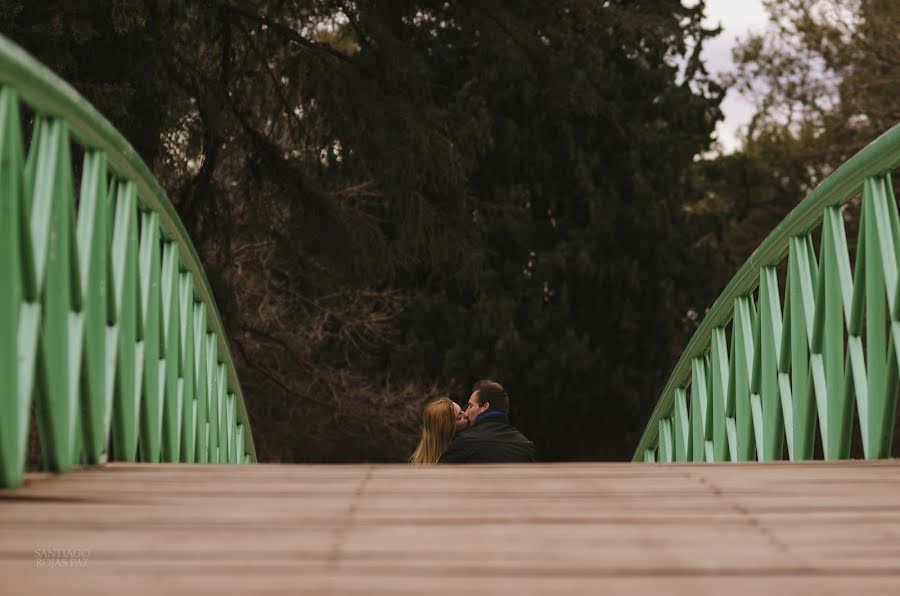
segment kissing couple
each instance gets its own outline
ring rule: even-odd
[[[420,442],[408,461],[413,464],[456,463],[512,463],[536,461],[535,445],[509,423],[509,396],[500,384],[490,380],[481,380],[474,385],[465,410],[448,397],[442,397],[428,403],[423,411],[423,425]]]

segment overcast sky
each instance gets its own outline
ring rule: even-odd
[[[706,42],[702,55],[704,62],[711,73],[726,72],[735,69],[731,51],[738,39],[746,37],[750,31],[762,31],[767,26],[767,14],[762,5],[761,0],[706,0],[706,26],[722,25],[723,31],[717,37]],[[753,105],[733,91],[730,90],[721,106],[725,117],[724,121],[718,123],[717,134],[720,141],[727,152],[733,151],[739,145],[736,136],[738,129],[748,123],[753,113]],[[686,5],[691,3],[685,0]]]

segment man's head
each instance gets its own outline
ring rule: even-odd
[[[482,413],[490,409],[508,413],[509,407],[509,399],[503,387],[498,383],[488,380],[481,380],[474,385],[467,404],[466,415],[470,424],[474,424],[477,416]]]

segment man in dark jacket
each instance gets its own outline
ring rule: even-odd
[[[510,424],[508,419],[509,401],[507,394],[501,385],[493,381],[483,380],[475,384],[468,402],[466,414],[471,426],[466,430],[458,433],[440,459],[440,463],[503,463],[532,462],[536,461],[535,445]]]

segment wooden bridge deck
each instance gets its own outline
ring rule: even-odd
[[[633,464],[577,464],[449,467],[259,465],[255,466],[113,465],[57,476],[31,474],[24,488],[0,493],[0,594],[124,594],[373,593],[377,594],[544,593],[578,594],[665,593],[755,594],[774,587],[781,593],[900,593],[900,461],[873,462],[703,466],[653,466]]]

